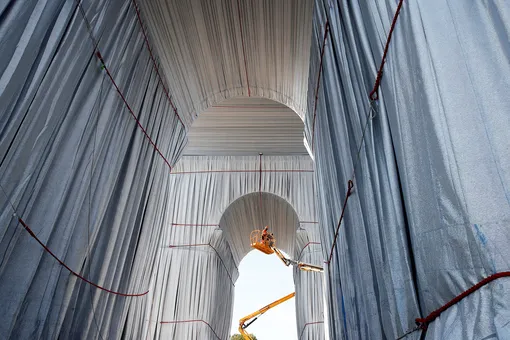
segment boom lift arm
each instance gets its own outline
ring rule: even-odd
[[[250,243],[252,247],[266,254],[270,254],[275,253],[286,266],[292,265],[297,267],[301,270],[306,271],[319,272],[323,272],[323,268],[318,266],[297,261],[285,257],[285,256],[279,249],[274,246],[276,241],[273,237],[271,243],[262,240],[260,230],[253,230],[250,236]]]
[[[244,317],[239,320],[239,326],[238,330],[245,340],[251,340],[248,333],[244,330],[249,326],[258,319],[258,317],[266,312],[270,309],[294,297],[296,292],[290,294],[265,306],[255,312]],[[244,323],[250,321],[246,324]]]
[[[277,248],[271,246],[271,248],[274,252],[282,261],[286,266],[293,265],[293,266],[297,266],[300,270],[307,271],[319,272],[323,272],[323,268],[321,267],[305,263],[298,261],[293,260],[285,257],[283,253]]]

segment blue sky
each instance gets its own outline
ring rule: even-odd
[[[239,268],[240,275],[235,285],[235,293],[233,319],[231,334],[238,333],[238,319],[254,312],[262,307],[295,291],[293,279],[293,271],[291,267],[286,267],[276,255],[267,255],[253,249],[241,262]],[[264,314],[247,329],[249,333],[256,335],[258,340],[297,340],[295,305],[295,299],[293,298],[268,311]]]

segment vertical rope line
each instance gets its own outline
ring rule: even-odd
[[[312,151],[313,153],[314,148],[315,124],[316,118],[316,114],[318,99],[320,83],[321,75],[323,67],[323,58],[325,51],[325,47],[328,34],[329,30],[329,21],[326,21],[324,34],[321,51],[320,57],[319,70],[318,74],[316,87],[315,92],[315,97],[313,113],[312,126],[312,143],[311,143]]]
[[[251,94],[249,81],[247,69],[247,63],[245,50],[245,46],[242,27],[241,13],[240,4],[239,0],[237,0],[237,5],[239,21],[239,28],[241,37],[242,47],[244,62],[245,69],[245,73],[247,84],[248,92],[248,96],[251,97]]]

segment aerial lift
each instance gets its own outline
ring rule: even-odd
[[[244,317],[239,320],[239,326],[238,330],[245,340],[251,340],[251,339],[245,329],[258,319],[258,317],[266,312],[270,309],[294,297],[296,293],[292,293],[284,297],[269,304],[253,313],[248,315]],[[246,324],[244,323],[250,321]]]
[[[259,230],[253,230],[250,235],[250,246],[266,254],[271,254],[275,253],[286,266],[292,265],[304,271],[319,272],[323,272],[323,268],[315,265],[308,264],[288,258],[275,246],[277,240],[271,235],[270,239],[262,240],[262,232]],[[258,317],[266,312],[270,309],[294,297],[296,293],[292,293],[284,297],[271,303],[255,312],[244,317],[239,320],[239,331],[245,340],[251,340],[248,333],[244,330],[259,318]]]
[[[295,266],[301,270],[306,271],[319,272],[323,272],[323,268],[321,267],[287,258],[279,249],[275,247],[276,241],[273,236],[270,241],[266,240],[262,240],[262,232],[259,230],[253,230],[250,235],[250,242],[252,247],[266,254],[271,254],[275,253],[286,266],[290,266],[291,265]]]

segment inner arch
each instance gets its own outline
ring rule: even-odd
[[[252,193],[241,197],[230,204],[223,214],[220,220],[220,228],[223,230],[231,249],[234,260],[238,264],[248,252],[252,250],[250,246],[249,237],[252,230],[258,229],[262,229],[265,225],[269,226],[271,232],[273,232],[276,239],[276,246],[288,254],[293,254],[296,241],[296,230],[299,225],[299,218],[293,207],[284,199],[276,195],[263,192],[261,193]]]
[[[244,97],[238,97],[226,100],[210,107],[199,115],[192,125],[188,132],[188,143],[184,151],[184,155],[196,156],[205,155],[227,155],[231,156],[246,155],[257,155],[261,152],[267,155],[303,155],[307,154],[303,141],[304,124],[301,118],[290,108],[278,102],[264,98]]]

